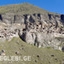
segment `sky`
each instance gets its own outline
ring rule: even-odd
[[[64,0],[0,0],[0,6],[12,4],[20,4],[26,2],[32,4],[41,8],[49,11],[52,12],[63,14],[64,14]]]

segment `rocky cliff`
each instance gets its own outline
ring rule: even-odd
[[[10,13],[6,13],[4,14],[0,14],[0,40],[4,40],[2,39],[7,40],[5,39],[10,40],[11,40],[11,38],[15,37],[19,37],[24,41],[27,43],[33,44],[34,45],[38,47],[53,47],[55,49],[59,49],[59,50],[63,49],[64,43],[64,15],[63,14],[59,14],[47,13],[39,13],[25,14],[20,14]]]

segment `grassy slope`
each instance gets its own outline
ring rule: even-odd
[[[13,38],[10,42],[6,41],[7,42],[0,42],[0,50],[4,49],[6,51],[6,55],[9,56],[16,55],[15,52],[18,51],[19,51],[20,55],[19,53],[19,56],[31,56],[31,61],[30,62],[26,61],[13,62],[9,63],[11,62],[0,62],[0,64],[61,64],[64,59],[64,53],[60,51],[51,49],[52,48],[38,48],[35,46],[28,44],[24,42],[19,38]],[[41,56],[38,58],[37,55]],[[54,55],[54,57],[50,56],[53,55]],[[35,61],[36,59],[36,63]]]
[[[0,13],[6,13],[10,12],[8,13],[12,12],[10,13],[21,14],[19,13],[23,14],[27,14],[38,13],[49,13],[47,11],[39,8],[35,6],[30,4],[25,3],[23,4],[19,4],[13,5],[1,6],[0,9]]]

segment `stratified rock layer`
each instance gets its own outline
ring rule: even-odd
[[[7,14],[3,14],[1,15],[0,13],[0,22],[5,24],[7,27],[6,29],[1,28],[2,29],[4,29],[0,31],[1,37],[0,35],[0,39],[4,38],[4,37],[9,39],[12,37],[10,36],[17,37],[19,35],[22,40],[28,43],[33,44],[39,47],[52,47],[56,49],[59,49],[59,47],[62,48],[64,43],[64,15],[54,14],[42,14],[38,13],[37,15],[37,13],[31,14],[17,15],[10,13],[12,14],[8,13]],[[5,28],[5,26],[3,27]]]

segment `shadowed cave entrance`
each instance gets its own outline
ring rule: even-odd
[[[1,13],[0,15],[0,19],[2,22],[3,19]]]

